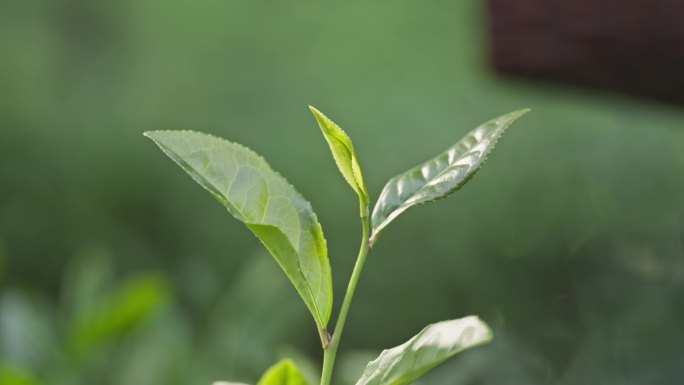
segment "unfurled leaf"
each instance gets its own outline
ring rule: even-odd
[[[377,359],[369,363],[356,385],[405,385],[414,381],[435,367],[463,350],[489,342],[493,336],[490,330],[479,318],[473,316],[460,319],[445,321],[429,325],[418,334],[402,345],[383,351]]]
[[[286,359],[279,362],[268,369],[258,382],[257,385],[306,385],[306,381],[292,360]]]
[[[413,206],[442,198],[447,196],[465,185],[481,166],[501,135],[510,124],[529,110],[525,109],[509,113],[489,121],[471,131],[457,143],[435,158],[390,179],[383,189],[373,210],[371,221],[372,226],[371,245],[376,239],[380,232],[399,215]]]
[[[281,175],[271,169],[264,159],[246,147],[206,134],[189,131],[155,131],[144,134],[157,143],[161,149],[179,165],[196,181],[225,206],[230,214],[244,223],[255,234],[274,257],[300,295],[311,312],[320,330],[324,330],[330,317],[332,305],[332,281],[326,243],[321,227],[311,206]]]
[[[358,195],[364,205],[368,203],[368,195],[362,173],[360,164],[352,143],[349,137],[340,127],[314,107],[309,106],[329,146],[339,170],[345,179]]]

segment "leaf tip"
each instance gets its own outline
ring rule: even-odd
[[[330,119],[326,117],[323,113],[313,106],[309,104],[309,108],[311,112],[314,116],[322,130],[323,126],[327,124]]]
[[[531,111],[531,108],[524,108],[517,110],[512,113],[515,117],[516,119],[522,116]]]
[[[321,112],[315,107],[311,105],[308,105],[309,109],[316,118],[322,117],[324,116],[322,112]]]
[[[150,130],[152,131],[147,131],[143,132],[143,136],[144,136],[156,142],[164,133],[172,132],[174,131],[156,130]]]
[[[489,326],[486,322],[479,317],[479,316],[475,315],[470,317],[472,319],[473,323],[481,327],[486,331],[485,340],[484,342],[488,342],[492,340],[494,336],[492,329]]]

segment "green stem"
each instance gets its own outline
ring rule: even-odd
[[[330,385],[334,365],[337,352],[346,320],[358,281],[364,266],[369,249],[368,241],[370,231],[368,217],[368,206],[362,202],[361,205],[361,220],[363,228],[362,242],[352,274],[349,281],[347,289],[335,328],[334,333],[329,343],[324,349],[324,358],[323,367],[320,385]]]

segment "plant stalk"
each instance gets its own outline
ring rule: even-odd
[[[361,245],[353,271],[349,281],[341,309],[335,326],[335,330],[329,344],[324,349],[324,359],[320,385],[330,385],[332,374],[337,352],[346,320],[356,288],[357,284],[365,263],[369,250],[368,239],[369,241],[370,230],[368,216],[368,205],[361,201],[361,220],[363,229]]]

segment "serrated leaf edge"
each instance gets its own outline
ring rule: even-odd
[[[491,342],[494,336],[493,331],[479,316],[472,315],[457,319],[440,321],[426,326],[408,340],[401,344],[391,348],[385,349],[379,354],[377,358],[369,362],[364,370],[361,377],[356,384],[357,385],[363,380],[366,374],[366,370],[383,358],[383,355],[389,354],[393,351],[398,350],[400,351],[405,348],[408,347],[428,329],[438,324],[454,321],[464,321],[468,320],[476,322],[486,330],[486,335],[480,341],[457,350],[443,358],[426,367],[424,373],[426,373],[462,352]],[[388,368],[386,372],[381,375],[383,380],[391,373],[393,368],[400,362],[396,361]],[[386,385],[395,385],[405,383],[406,374]],[[407,382],[409,383],[414,381],[421,376]]]
[[[309,108],[313,114],[327,142],[330,136],[331,137],[338,141],[346,150],[349,156],[351,162],[350,167],[353,179],[353,183],[349,181],[342,171],[338,160],[333,153],[333,157],[338,168],[347,182],[352,188],[366,203],[369,199],[366,185],[363,176],[360,172],[361,168],[359,160],[350,137],[339,125],[315,107],[309,104]],[[326,130],[321,125],[316,115],[319,115],[333,126],[340,131],[327,133]],[[337,138],[336,134],[341,134],[348,141],[349,145],[343,140]]]
[[[327,252],[327,241],[322,230],[321,226],[310,202],[304,198],[302,194],[284,177],[278,171],[273,168],[265,158],[255,151],[248,147],[239,143],[233,142],[209,133],[202,132],[191,130],[157,130],[143,132],[144,136],[150,139],[168,156],[177,163],[176,159],[181,160],[179,156],[163,146],[149,134],[156,132],[165,133],[189,133],[202,135],[237,146],[254,155],[260,159],[269,167],[272,172],[278,176],[291,188],[299,195],[311,211],[317,225],[316,230],[320,235],[322,242],[322,246],[325,250],[325,256],[329,267],[329,258]],[[332,311],[332,301],[333,291],[331,279],[329,281],[329,290],[331,297],[329,309],[326,309],[325,313],[321,313],[314,298],[313,291],[309,282],[304,275],[299,259],[297,261],[298,272],[305,282],[310,295],[313,300],[312,302],[317,314],[316,320],[320,327],[326,328]],[[236,218],[246,225],[268,226],[275,227],[273,226],[250,222],[244,219],[244,216],[239,210],[222,198],[217,192],[213,191],[208,187],[209,183],[200,183],[191,173],[191,177],[197,181],[200,186],[209,192],[224,205],[233,207],[235,211],[241,214],[243,218]],[[183,161],[185,165],[179,164],[182,169],[191,169],[199,176],[199,171]],[[299,252],[295,248],[288,239],[288,242],[295,252]],[[255,236],[259,241],[263,246],[263,242],[259,238]],[[274,260],[280,265],[278,259]]]
[[[440,200],[448,197],[459,190],[469,182],[480,170],[489,159],[489,154],[493,151],[504,132],[518,119],[523,115],[530,111],[529,107],[511,112],[489,120],[479,126],[485,125],[491,121],[508,115],[512,115],[509,119],[508,123],[500,128],[487,152],[478,167],[469,174],[457,187],[445,194],[439,197],[407,205],[403,204],[396,209],[389,215],[376,227],[372,228],[371,234],[369,240],[369,244],[373,245],[381,232],[386,226],[401,214],[410,208],[424,204]],[[427,163],[448,153],[451,148],[463,139],[462,138],[454,144],[434,157],[416,166],[410,168],[407,172],[414,169],[419,168]],[[387,185],[404,176],[405,172],[391,178],[386,184]],[[447,167],[431,179],[435,179],[444,174],[449,167]],[[428,185],[426,184],[413,194],[416,194]],[[378,202],[382,199],[382,195],[378,198]],[[467,136],[472,130],[465,135]]]

